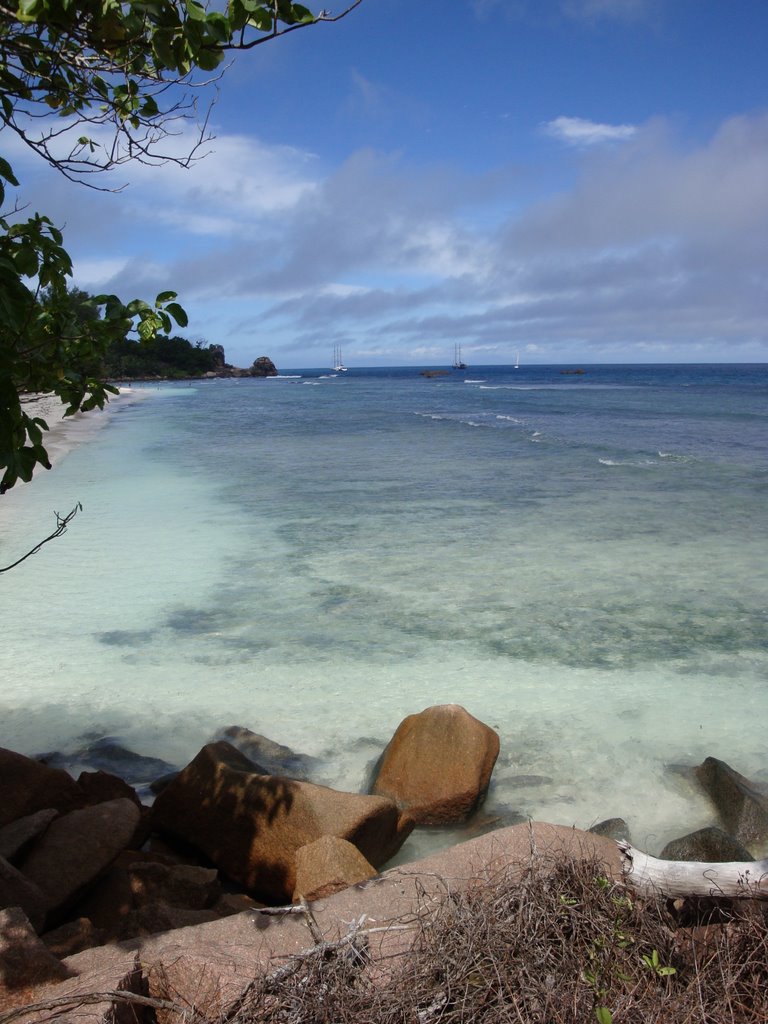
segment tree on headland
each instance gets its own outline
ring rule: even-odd
[[[129,162],[191,164],[209,138],[206,111],[198,112],[197,98],[218,77],[227,53],[254,47],[316,23],[338,21],[363,1],[353,0],[340,14],[316,13],[288,0],[227,0],[226,5],[203,4],[195,0],[0,0],[0,130],[27,146],[67,178],[98,188],[96,175]],[[36,466],[50,467],[43,439],[48,424],[23,410],[21,392],[55,393],[66,405],[65,416],[102,406],[116,390],[96,373],[109,347],[132,335],[145,343],[188,322],[174,292],[164,291],[152,301],[136,299],[125,303],[112,294],[74,300],[68,286],[73,267],[58,226],[39,212],[25,218],[19,204],[5,210],[7,189],[20,187],[11,164],[0,155],[0,472],[0,493],[31,478]],[[187,152],[181,156],[164,148],[169,136],[177,134],[178,119],[191,119],[198,127]]]

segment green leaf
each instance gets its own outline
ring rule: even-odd
[[[177,298],[177,292],[168,290],[160,293],[156,297],[155,302],[155,306],[158,307]]]
[[[208,30],[212,38],[216,41],[221,43],[228,42],[231,37],[232,29],[229,19],[219,12],[212,12],[208,14],[207,23]]]
[[[293,15],[296,22],[307,23],[312,23],[317,20],[315,15],[310,10],[303,6],[298,4],[293,4]]]
[[[595,1007],[595,1014],[598,1024],[612,1024],[613,1020],[613,1014],[608,1008],[603,1006],[603,1007]]]
[[[14,186],[18,186],[19,183],[14,174],[10,164],[0,156],[0,177]]]
[[[105,316],[107,320],[123,319],[126,314],[126,310],[123,304],[116,295],[108,295],[110,296],[99,297],[104,299],[105,311]]]
[[[250,16],[249,23],[261,32],[268,32],[272,31],[273,25],[273,17],[271,12],[263,9],[262,7],[257,7]],[[247,10],[247,0],[244,0],[244,4]]]
[[[205,8],[194,0],[186,0],[185,4],[187,12],[189,18],[196,21],[206,21],[207,15]]]
[[[34,246],[29,243],[23,243],[17,250],[14,257],[15,264],[21,274],[28,277],[32,277],[38,272],[39,266],[38,253]]]
[[[161,65],[170,68],[176,68],[176,59],[173,48],[174,34],[171,30],[158,29],[154,34],[152,42],[154,53]]]
[[[188,317],[186,312],[180,304],[174,302],[168,304],[166,307],[166,311],[176,322],[180,327],[184,327],[188,326]]]
[[[156,326],[154,322],[149,320],[142,320],[138,327],[138,333],[141,340],[146,341],[150,340],[156,332]]]
[[[44,7],[43,0],[20,0],[17,11],[17,16],[21,22],[34,22]]]

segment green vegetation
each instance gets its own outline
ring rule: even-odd
[[[249,49],[294,30],[323,21],[336,21],[362,2],[357,0],[338,16],[313,15],[306,7],[283,0],[228,0],[224,9],[204,6],[196,0],[11,0],[0,17],[0,128],[70,179],[93,184],[96,175],[134,160],[153,165],[170,160],[187,167],[207,137],[204,117],[185,157],[169,156],[162,146],[182,118],[196,119],[195,92],[209,84],[229,51]],[[26,391],[53,392],[67,404],[67,415],[101,406],[115,390],[96,375],[111,347],[132,334],[145,344],[188,320],[173,291],[166,291],[151,301],[136,299],[125,303],[115,295],[99,295],[75,309],[68,287],[73,268],[59,228],[45,215],[23,216],[17,199],[8,210],[8,191],[20,186],[11,164],[0,155],[0,472],[0,494],[20,480],[28,482],[37,466],[50,466],[42,437],[48,424],[24,412],[18,395]]]
[[[110,378],[119,380],[158,377],[176,379],[200,376],[208,372],[215,372],[223,367],[223,352],[219,346],[212,345],[204,346],[202,342],[192,343],[181,337],[159,335],[147,342],[141,344],[127,338],[112,345],[105,356],[104,375]]]

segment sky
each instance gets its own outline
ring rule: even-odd
[[[218,84],[209,122],[214,137],[193,167],[124,165],[109,184],[127,185],[120,193],[101,193],[68,182],[2,136],[0,148],[23,183],[19,197],[60,225],[75,262],[75,283],[88,291],[147,298],[172,287],[190,316],[186,338],[224,345],[227,361],[241,367],[266,354],[281,369],[329,366],[337,343],[347,366],[446,365],[458,343],[468,365],[523,363],[765,362],[768,350],[768,0],[366,0],[343,21],[306,28],[237,56]],[[193,125],[170,142],[174,154],[188,151]]]

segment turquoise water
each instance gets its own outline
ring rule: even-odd
[[[402,717],[434,703],[455,702],[500,731],[502,749],[487,807],[583,827],[616,814],[627,818],[635,841],[653,854],[670,838],[710,821],[710,807],[666,766],[720,756],[744,774],[767,778],[766,688],[768,373],[766,366],[588,367],[583,375],[562,375],[557,367],[478,367],[427,380],[415,370],[288,371],[302,376],[150,387],[144,401],[117,406],[106,426],[47,473],[0,499],[0,562],[4,564],[51,528],[53,511],[85,506],[66,534],[0,580],[4,640],[0,654],[0,744],[30,753],[75,747],[82,736],[115,736],[134,750],[183,765],[219,727],[241,724],[322,759],[321,782],[355,790]],[[446,838],[419,832],[402,856],[418,856]]]

